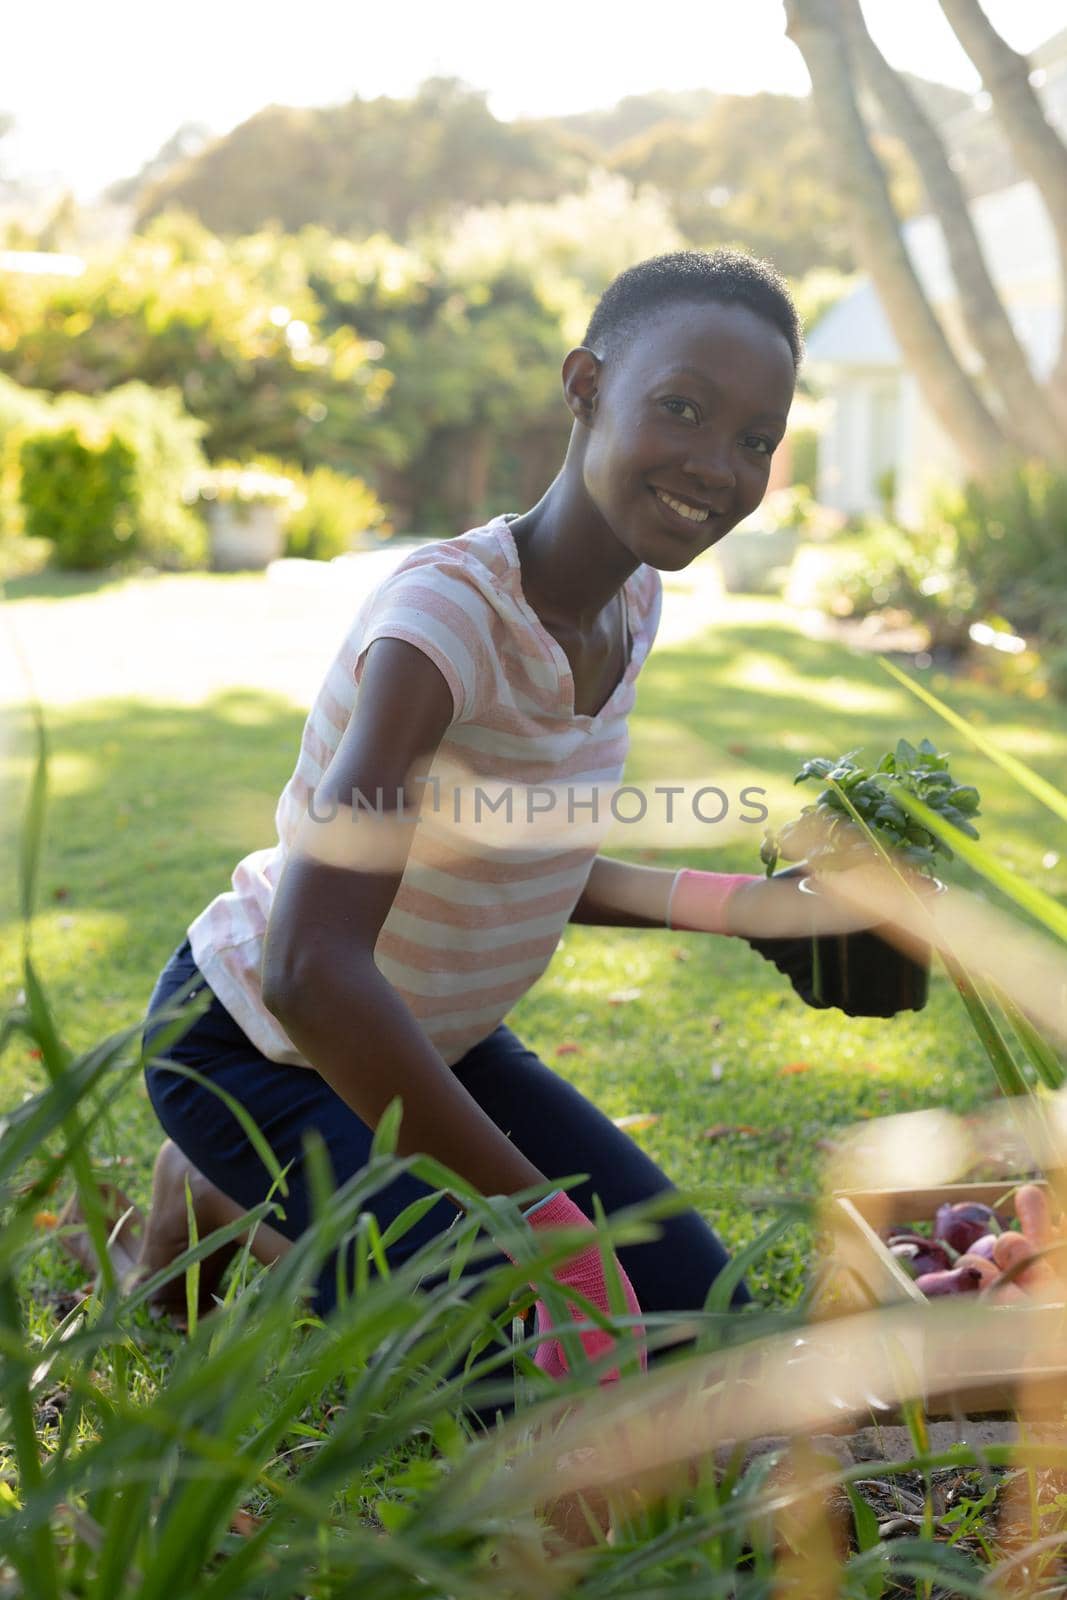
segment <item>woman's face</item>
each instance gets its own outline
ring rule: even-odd
[[[793,358],[785,336],[764,318],[737,304],[673,304],[641,321],[635,334],[602,362],[592,381],[596,392],[583,420],[589,429],[581,466],[586,492],[616,538],[640,561],[667,570],[682,568],[719,540],[758,506],[766,490],[772,453],[784,434],[795,383]]]

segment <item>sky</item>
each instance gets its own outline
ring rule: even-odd
[[[492,0],[300,0],[190,0],[163,7],[136,0],[51,0],[9,8],[4,21],[5,78],[0,81],[0,110],[15,116],[15,130],[0,145],[0,171],[10,177],[55,175],[86,200],[109,182],[136,171],[183,122],[200,121],[221,135],[265,104],[324,105],[383,94],[405,97],[430,75],[456,76],[487,92],[494,114],[506,119],[606,107],[629,93],[700,88],[736,93],[808,91],[808,77],[798,52],[785,36],[782,0],[676,0],[640,11],[612,0],[539,0],[522,8]],[[981,85],[943,17],[937,0],[863,0],[871,31],[893,65],[974,93]],[[1064,0],[982,0],[991,21],[1015,49],[1029,51],[1065,25]]]

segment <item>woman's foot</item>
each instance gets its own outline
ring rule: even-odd
[[[244,1209],[208,1181],[169,1138],[162,1143],[154,1164],[152,1199],[147,1219],[119,1188],[108,1183],[101,1184],[109,1233],[121,1222],[108,1248],[117,1280],[127,1289],[165,1269],[190,1246],[185,1185],[188,1181],[197,1238],[201,1239],[244,1214]],[[75,1229],[60,1240],[62,1247],[94,1276],[99,1266],[76,1194],[63,1209],[57,1225]],[[209,1254],[200,1264],[198,1308],[201,1315],[210,1311],[224,1271],[247,1235],[242,1235]],[[177,1323],[184,1323],[187,1300],[184,1273],[163,1284],[148,1300],[154,1315],[171,1315]],[[265,1265],[275,1261],[290,1248],[290,1242],[275,1230],[260,1222],[252,1240],[252,1254]]]
[[[239,1213],[239,1209],[201,1174],[174,1142],[166,1138],[161,1145],[154,1164],[152,1197],[139,1257],[138,1281],[148,1279],[167,1267],[189,1248],[190,1240],[186,1187],[188,1183],[197,1240],[202,1239]],[[202,1314],[212,1309],[214,1293],[239,1244],[235,1239],[200,1261],[198,1311]],[[148,1302],[153,1315],[168,1314],[184,1324],[187,1302],[185,1274],[178,1274],[153,1293]]]
[[[98,1184],[109,1241],[109,1257],[117,1280],[125,1287],[136,1275],[140,1259],[144,1218],[141,1211],[119,1187],[105,1181]],[[57,1239],[62,1249],[93,1277],[98,1270],[98,1261],[87,1226],[79,1196],[76,1191],[65,1203],[56,1220]]]

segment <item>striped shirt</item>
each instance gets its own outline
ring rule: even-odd
[[[233,872],[231,889],[215,898],[187,929],[194,958],[218,998],[261,1052],[274,1061],[308,1066],[262,999],[261,962],[271,902],[298,827],[352,715],[366,651],[376,638],[398,638],[418,648],[438,667],[452,694],[455,713],[426,780],[423,805],[431,826],[415,828],[399,887],[376,944],[374,960],[449,1065],[491,1032],[545,970],[584,886],[610,815],[591,827],[588,785],[615,787],[622,777],[637,676],[654,639],[662,603],[659,574],[640,566],[623,587],[631,653],[624,673],[606,704],[593,716],[574,713],[574,683],[567,657],[524,598],[518,555],[507,517],[499,516],[483,528],[415,550],[363,603],[323,683],[305,724],[297,764],[276,808],[277,844],[244,857]],[[487,812],[473,823],[472,784],[501,800],[501,789],[514,785],[514,815],[540,813],[557,794],[556,825],[538,829],[536,840],[507,829],[503,846]],[[436,826],[430,800],[444,810],[449,793],[447,826]],[[440,786],[458,770],[464,774],[464,790]],[[569,819],[565,794],[575,802]]]

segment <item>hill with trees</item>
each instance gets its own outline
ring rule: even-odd
[[[322,108],[265,107],[224,137],[192,149],[176,135],[134,182],[139,228],[165,211],[183,210],[222,237],[248,234],[272,225],[290,233],[312,224],[337,235],[362,238],[378,233],[407,242],[450,223],[471,207],[550,201],[583,191],[593,174],[607,172],[662,193],[683,241],[699,248],[734,242],[771,257],[793,276],[818,268],[849,270],[854,264],[837,194],[820,157],[810,100],[781,95],[732,96],[699,91],[628,96],[609,109],[525,122],[502,122],[492,114],[483,93],[454,79],[429,79],[411,99],[378,98]],[[884,130],[877,136],[896,183],[896,201],[906,215],[917,197],[898,143]],[[921,93],[943,115],[966,97],[932,84]]]
[[[314,223],[335,233],[367,235],[378,231],[403,240],[455,208],[515,199],[546,200],[583,184],[589,155],[561,133],[542,127],[499,121],[488,109],[485,95],[449,78],[427,80],[412,99],[353,99],[343,105],[323,108],[268,106],[148,187],[139,204],[138,224],[175,207],[195,214],[206,227],[219,234],[245,234],[274,222],[288,233]]]

